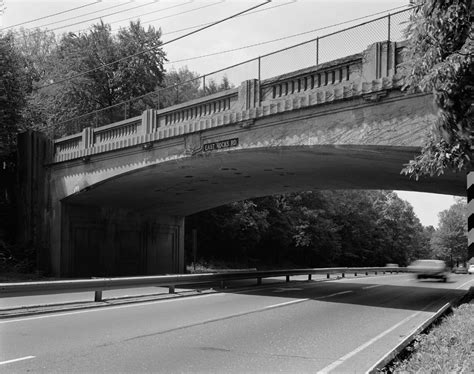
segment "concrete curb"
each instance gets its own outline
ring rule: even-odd
[[[447,303],[442,307],[431,317],[415,329],[402,341],[392,350],[385,355],[369,369],[366,373],[372,374],[374,373],[378,373],[404,351],[407,347],[410,344],[414,341],[415,337],[424,331],[443,316],[449,312],[454,307],[460,305],[462,300],[469,296],[474,294],[474,287],[470,287],[470,289],[466,291],[466,293],[455,300]]]

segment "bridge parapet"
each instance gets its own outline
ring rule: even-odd
[[[237,89],[232,89],[198,99],[157,111],[156,114],[158,118],[158,127],[168,126],[183,122],[195,120],[197,118],[202,118],[211,116],[217,113],[236,110],[239,104],[238,91]]]
[[[355,97],[363,97],[369,100],[377,100],[384,95],[384,91],[401,86],[401,77],[394,74],[397,61],[397,43],[379,42],[371,45],[364,52],[333,61],[265,80],[261,82],[255,79],[246,81],[238,88],[228,90],[160,110],[148,109],[140,116],[97,128],[85,128],[81,134],[76,134],[55,140],[54,162],[61,162],[141,144],[144,148],[156,141],[202,131],[215,127],[236,124],[243,126],[259,118],[284,112]]]
[[[335,85],[342,83],[353,82],[360,80],[362,71],[363,59],[363,54],[361,53],[341,59],[318,65],[305,69],[269,79],[262,82],[262,101],[278,99],[283,96],[294,95],[300,93],[304,94],[306,91],[318,89],[324,90],[326,86]]]

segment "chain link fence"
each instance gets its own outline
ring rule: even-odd
[[[398,42],[404,40],[404,33],[411,9],[407,9],[353,26],[246,61],[200,76],[181,82],[176,79],[166,86],[138,97],[64,121],[53,124],[51,129],[53,137],[59,137],[80,132],[84,127],[99,127],[140,115],[146,108],[162,109],[191,100],[199,98],[228,89],[240,86],[241,82],[251,79],[262,80],[313,66],[361,52],[371,44],[382,41]]]

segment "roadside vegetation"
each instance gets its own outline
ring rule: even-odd
[[[406,358],[394,362],[385,372],[394,373],[474,373],[474,302],[463,304],[453,310],[453,313],[443,318],[438,325],[434,327],[426,334],[419,335],[413,345],[411,345]]]

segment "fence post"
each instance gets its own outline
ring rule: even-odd
[[[169,294],[174,294],[175,292],[175,287],[176,286],[172,285],[168,287],[169,289]]]
[[[97,302],[98,302],[102,301],[102,290],[98,290],[96,291],[95,292],[94,301]]]
[[[319,63],[319,37],[317,37],[316,40],[316,65],[320,64]]]
[[[308,274],[308,281],[312,280],[312,274]]]
[[[391,16],[390,12],[387,16],[388,24],[387,44],[387,68],[386,66],[387,75],[389,74],[390,68],[390,54],[391,36]]]
[[[290,276],[288,275],[286,275],[286,282],[289,282],[290,280]]]
[[[261,101],[261,56],[259,56],[258,59],[258,94],[258,102],[260,105]]]
[[[330,279],[330,275],[331,274],[327,273],[327,279]]]
[[[262,283],[262,279],[263,278],[259,277],[257,279],[257,285],[261,285]]]

